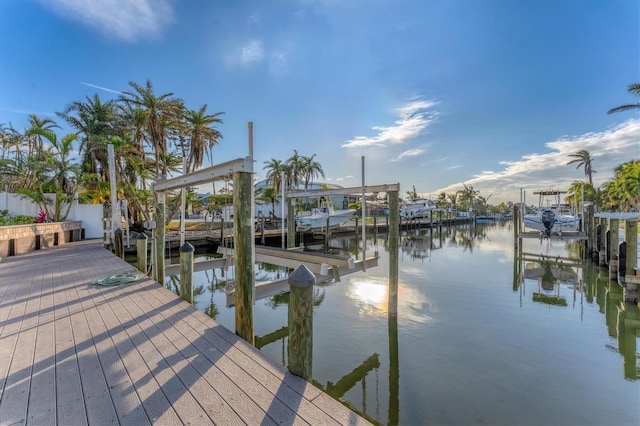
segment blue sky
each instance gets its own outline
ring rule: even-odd
[[[626,91],[628,84],[640,81],[640,3],[636,0],[287,0],[238,1],[104,0],[1,0],[0,5],[0,122],[23,129],[30,113],[52,118],[69,103],[98,93],[104,101],[130,89],[129,81],[143,84],[149,78],[158,94],[172,92],[194,110],[207,103],[209,112],[224,112],[223,139],[213,152],[216,163],[247,156],[247,122],[254,122],[256,175],[264,178],[263,163],[272,158],[287,160],[294,152],[316,158],[323,166],[327,181],[349,187],[361,185],[361,156],[365,156],[367,184],[400,183],[402,193],[413,188],[428,196],[471,185],[492,203],[519,200],[521,187],[529,194],[538,189],[566,189],[572,181],[584,178],[583,171],[567,165],[569,154],[585,148],[592,154],[595,186],[611,179],[613,167],[640,156],[640,114],[633,112],[606,115],[607,109],[639,100]]]

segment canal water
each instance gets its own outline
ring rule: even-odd
[[[640,425],[640,374],[638,344],[640,317],[638,307],[622,302],[622,287],[608,279],[606,270],[578,261],[578,245],[569,241],[524,239],[521,255],[514,250],[512,222],[403,232],[399,246],[397,317],[389,314],[389,258],[385,234],[367,236],[366,256],[379,255],[378,267],[343,276],[341,282],[316,285],[315,294],[312,376],[315,384],[377,424],[426,425],[496,424],[523,425]],[[279,364],[287,365],[287,294],[255,301],[256,347]],[[227,307],[224,284],[233,277],[233,269],[199,272],[194,275],[195,287],[201,287],[194,304],[231,330],[235,330],[233,307]],[[321,241],[307,241],[308,249],[353,255],[362,259],[362,243],[353,235],[333,237],[327,249]],[[287,277],[287,270],[269,265],[256,266],[258,281]]]

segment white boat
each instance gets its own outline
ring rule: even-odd
[[[540,200],[538,212],[524,215],[524,227],[540,231],[545,237],[549,237],[553,232],[562,235],[563,232],[579,230],[580,221],[577,215],[571,212],[570,206],[566,204],[560,203],[560,196],[564,191],[547,190],[546,191],[533,192],[540,195]],[[544,204],[548,197],[555,197],[556,202],[545,206]]]
[[[331,228],[344,224],[352,218],[357,211],[353,209],[345,209],[335,210],[331,201],[324,198],[321,202],[320,207],[314,208],[310,211],[298,212],[295,219],[297,229],[302,230],[325,229],[327,225]]]
[[[430,218],[432,212],[436,211],[437,209],[434,202],[429,199],[418,199],[412,202],[404,204],[400,209],[400,217],[404,219]]]

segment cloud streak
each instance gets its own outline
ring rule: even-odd
[[[368,147],[383,147],[394,145],[401,144],[421,134],[424,130],[435,118],[437,113],[428,110],[436,104],[434,102],[418,100],[409,103],[395,110],[400,119],[395,121],[393,126],[375,126],[371,128],[378,133],[372,136],[357,136],[341,146],[346,149]]]
[[[631,119],[605,131],[589,133],[577,136],[561,138],[544,144],[550,152],[528,154],[515,161],[511,160],[499,161],[499,165],[504,166],[502,170],[483,171],[468,180],[441,188],[436,192],[453,192],[461,188],[463,184],[471,185],[485,196],[492,194],[498,195],[500,201],[519,201],[521,188],[530,194],[534,191],[547,188],[565,190],[575,181],[585,179],[583,170],[567,164],[572,159],[568,156],[580,150],[586,150],[591,154],[593,167],[597,172],[593,174],[594,186],[598,187],[613,178],[613,169],[619,165],[631,160],[640,158],[640,119]]]
[[[39,3],[65,19],[76,21],[97,31],[106,37],[132,43],[143,39],[154,38],[160,35],[164,27],[173,21],[174,17],[173,9],[169,0],[137,0],[133,1],[109,0],[39,0]]]
[[[90,87],[94,88],[108,92],[116,94],[121,94],[124,93],[113,89],[111,89],[104,87],[92,84],[91,83],[81,82],[80,84]]]

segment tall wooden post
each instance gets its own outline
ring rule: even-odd
[[[610,253],[608,254],[609,264],[609,278],[617,280],[618,270],[618,263],[617,256],[618,252],[619,236],[619,219],[609,219],[609,236],[610,238],[609,243],[609,247]]]
[[[625,231],[626,251],[625,275],[624,300],[631,303],[638,303],[638,282],[637,277],[635,277],[636,270],[640,265],[637,264],[638,253],[637,249],[638,243],[638,223],[636,219],[627,219],[625,222]]]
[[[118,227],[119,228],[115,229],[113,234],[114,236],[114,251],[116,255],[117,256],[123,259],[124,259],[123,238],[123,232],[122,228]]]
[[[180,297],[191,304],[193,304],[193,277],[194,255],[194,247],[188,242],[183,243],[179,248],[180,260]]]
[[[586,235],[587,239],[587,255],[591,256],[594,250],[594,240],[593,236],[595,232],[594,213],[594,204],[589,204],[585,207],[586,211],[583,218],[584,222]]]
[[[607,248],[608,244],[607,242],[608,220],[605,218],[600,218],[600,241],[599,262],[599,266],[605,266],[607,263]]]
[[[390,216],[390,222],[388,230],[389,270],[388,321],[389,357],[389,383],[388,424],[398,424],[399,418],[399,358],[398,335],[398,306],[399,238],[399,195],[398,191],[391,191],[388,193]]]
[[[137,269],[146,274],[148,273],[147,266],[147,255],[148,247],[147,243],[148,239],[145,233],[140,233],[137,237],[136,242],[137,264]]]
[[[398,280],[398,273],[399,269],[398,264],[399,256],[398,252],[399,244],[399,195],[398,191],[390,191],[388,195],[389,200],[390,218],[390,223],[388,231],[389,271],[389,287],[388,306],[390,315],[397,315]]]
[[[156,244],[155,272],[154,276],[157,282],[164,286],[165,282],[165,241],[166,237],[165,230],[165,193],[160,191],[157,195],[156,220],[156,227],[154,231]]]
[[[288,350],[288,368],[290,372],[303,378],[308,381],[312,376],[313,330],[313,310],[315,275],[302,263],[298,268],[291,273],[288,278],[290,289],[288,316],[289,341]]]
[[[291,198],[287,198],[287,248],[291,248],[295,247],[296,232],[295,215],[295,209],[294,204]]]
[[[254,297],[254,283],[255,279],[254,266],[254,249],[255,245],[254,232],[252,198],[253,194],[252,173],[244,172],[233,172],[234,189],[233,193],[234,213],[234,260],[236,305],[235,310],[235,318],[236,334],[253,345],[254,341],[254,319],[253,315]]]

